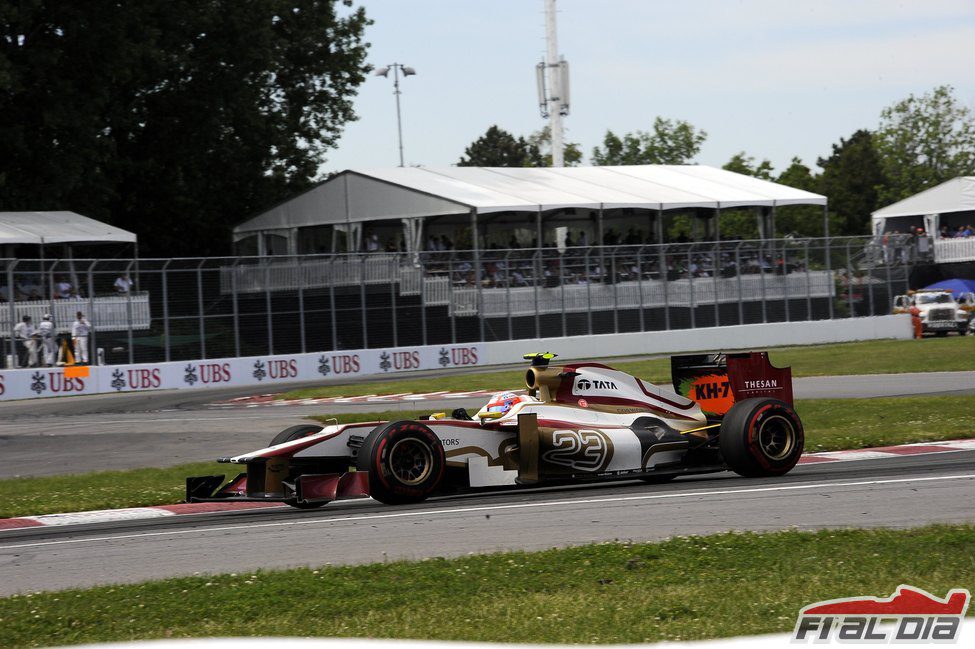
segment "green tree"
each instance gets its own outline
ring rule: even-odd
[[[932,186],[958,176],[975,174],[975,111],[957,102],[951,86],[943,85],[919,97],[912,95],[882,111],[880,127],[875,135],[876,148],[879,152],[886,178],[880,193],[880,203],[886,204],[900,200]]]
[[[830,215],[830,231],[832,235],[849,236],[870,233],[870,214],[882,205],[878,190],[887,184],[880,156],[874,144],[875,140],[869,131],[861,129],[834,145],[832,153],[828,158],[819,158],[818,165],[824,170],[819,179],[819,192],[827,197]]]
[[[776,213],[776,230],[779,235],[790,235],[802,237],[823,237],[823,210],[820,206],[808,205],[788,205],[777,208]],[[798,189],[815,193],[820,193],[820,180],[798,157],[794,157],[789,166],[776,178],[775,182]]]
[[[27,0],[0,6],[0,205],[1,210],[71,209],[137,232],[144,255],[209,255],[229,252],[231,225],[309,185],[347,122],[355,118],[351,101],[369,69],[362,35],[368,20],[362,8],[338,11],[338,0],[192,0],[65,3],[48,0]]]
[[[541,153],[544,162],[543,166],[552,167],[551,138],[551,128],[547,125],[541,129],[531,134],[527,139],[528,144],[536,146]],[[579,143],[574,143],[564,142],[563,156],[564,162],[564,166],[569,167],[578,166],[582,160],[582,153]]]
[[[766,180],[773,180],[772,174],[773,168],[771,162],[765,158],[759,163],[755,165],[755,158],[748,155],[743,151],[734,155],[722,168],[726,170]]]
[[[654,122],[652,132],[638,131],[626,134],[621,138],[608,129],[601,147],[594,147],[592,154],[593,164],[598,166],[611,165],[678,164],[688,164],[699,151],[707,136],[705,131],[696,129],[686,121],[665,119],[658,116]]]
[[[726,239],[755,239],[759,237],[759,232],[756,213],[752,210],[746,209],[723,210],[720,217],[721,238]],[[767,180],[772,180],[772,165],[766,158],[759,163],[755,164],[755,158],[742,151],[734,155],[722,168],[726,170]]]
[[[546,166],[538,145],[522,137],[517,137],[493,124],[486,132],[465,149],[465,155],[458,161],[458,166],[505,167],[537,167]]]

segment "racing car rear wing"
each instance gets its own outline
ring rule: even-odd
[[[714,416],[724,416],[735,402],[754,397],[772,397],[793,406],[793,396],[791,368],[777,368],[770,364],[767,352],[746,352],[742,353],[718,353],[671,356],[672,380],[676,392],[699,403],[706,414]]]

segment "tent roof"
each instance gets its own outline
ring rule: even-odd
[[[880,209],[872,213],[873,221],[891,217],[916,216],[975,210],[975,176],[962,176],[950,180],[895,203]]]
[[[956,297],[963,293],[970,292],[975,292],[975,280],[969,279],[957,279],[951,279],[943,280],[925,287],[921,290],[934,289],[949,289]]]
[[[0,244],[30,244],[85,243],[134,243],[138,240],[135,234],[109,225],[70,211],[52,211],[48,212],[0,212]]]
[[[472,210],[482,214],[512,211],[536,212],[563,208],[606,209],[620,208],[671,209],[694,207],[717,209],[745,206],[778,206],[794,204],[826,205],[826,197],[771,182],[716,168],[696,165],[644,165],[640,166],[550,168],[419,167],[347,170],[310,190],[237,226],[233,232],[239,237],[251,232],[324,224],[466,213]]]

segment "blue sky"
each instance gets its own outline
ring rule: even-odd
[[[770,160],[779,172],[797,155],[810,166],[831,151],[831,145],[860,128],[877,128],[883,108],[911,94],[923,94],[938,85],[951,84],[959,101],[975,108],[975,3],[971,0],[690,0],[663,2],[648,0],[557,0],[559,49],[571,65],[572,108],[565,121],[568,141],[580,143],[587,157],[609,128],[618,133],[649,129],[655,116],[686,120],[709,134],[696,162],[720,166],[738,151]],[[456,163],[466,147],[493,123],[517,135],[527,135],[545,125],[538,112],[533,68],[545,51],[543,0],[356,0],[375,22],[367,31],[370,63],[378,67],[397,61],[416,68],[418,74],[401,81],[405,160],[408,165],[441,166]],[[392,78],[370,76],[353,102],[360,120],[348,124],[337,148],[329,152],[323,171],[398,165],[398,151]]]

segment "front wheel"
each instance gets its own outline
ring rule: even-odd
[[[802,454],[804,443],[804,433],[801,421],[793,408],[783,401],[770,398],[752,398],[735,403],[725,416],[720,428],[719,439],[721,455],[730,469],[745,477],[762,477],[783,475],[794,467]]]
[[[424,424],[414,421],[398,421],[378,426],[365,439],[357,457],[357,470],[368,472],[370,495],[375,499],[386,504],[403,504],[423,501],[437,489],[443,477],[446,464],[444,449],[439,438]]]

